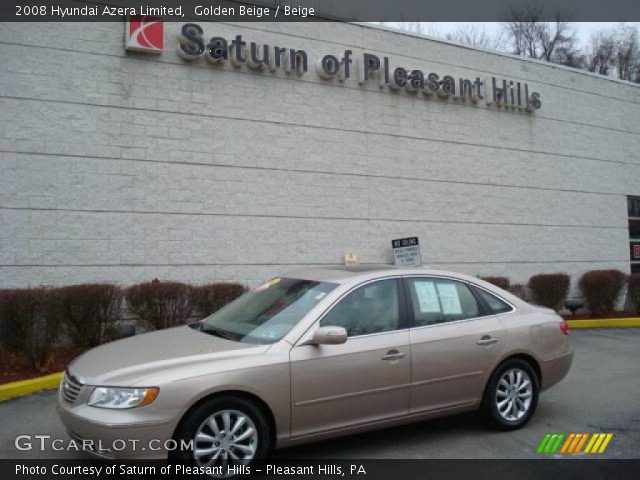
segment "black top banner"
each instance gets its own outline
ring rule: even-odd
[[[129,15],[160,16],[166,21],[237,22],[347,21],[356,22],[424,22],[505,21],[514,9],[534,6],[541,21],[554,21],[559,18],[579,22],[629,22],[640,21],[640,0],[608,0],[605,4],[600,0],[503,0],[457,0],[453,1],[433,0],[352,0],[329,1],[325,0],[255,0],[251,1],[231,0],[105,0],[101,1],[81,0],[6,0],[0,3],[0,22],[47,21],[63,22],[84,21],[121,21]]]

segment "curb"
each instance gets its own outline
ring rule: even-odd
[[[53,374],[26,380],[18,381],[0,385],[0,402],[11,398],[19,397],[47,389],[53,389],[58,387],[63,376],[63,372],[59,372]]]
[[[601,319],[575,320],[565,320],[570,328],[582,329],[589,328],[625,327],[640,327],[640,317],[634,317],[630,318]]]

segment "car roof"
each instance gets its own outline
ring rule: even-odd
[[[340,266],[312,267],[290,271],[282,276],[285,277],[324,282],[334,283],[351,287],[363,282],[387,276],[400,275],[406,276],[419,275],[447,277],[472,283],[490,291],[520,308],[530,308],[528,304],[517,297],[479,278],[462,273],[433,269],[427,266],[407,267],[400,267],[392,265],[367,264],[354,266]]]
[[[284,275],[286,277],[342,284],[392,275],[407,275],[424,274],[444,276],[449,276],[461,279],[469,279],[473,278],[460,273],[448,272],[433,269],[424,266],[412,267],[402,267],[385,264],[363,264],[365,265],[347,266],[340,265],[323,267],[313,267],[291,271]]]

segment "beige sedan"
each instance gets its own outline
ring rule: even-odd
[[[94,454],[111,458],[171,458],[184,459],[200,469],[243,463],[265,456],[270,449],[479,409],[497,428],[516,429],[526,424],[536,409],[539,392],[559,382],[568,373],[573,357],[565,322],[552,310],[533,306],[494,286],[471,276],[427,269],[398,269],[387,267],[311,269],[292,272],[283,277],[270,280],[198,323],[123,339],[95,348],[76,359],[68,368],[60,389],[58,411],[72,438],[84,440]]]

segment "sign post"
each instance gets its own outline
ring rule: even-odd
[[[418,266],[422,265],[421,255],[418,237],[407,237],[409,238],[395,239],[391,241],[394,255],[394,264],[397,266]]]

